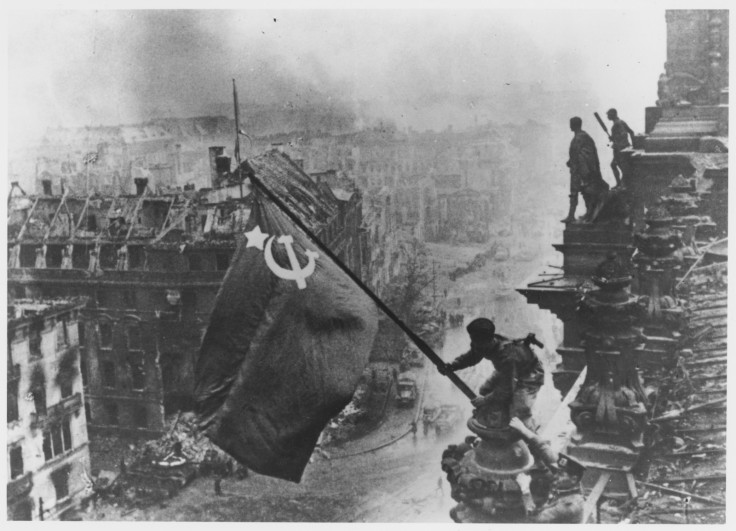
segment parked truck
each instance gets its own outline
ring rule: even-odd
[[[413,406],[418,395],[416,379],[412,373],[403,373],[399,375],[397,382],[397,402],[400,407],[409,407]]]

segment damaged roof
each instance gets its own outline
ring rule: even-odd
[[[244,183],[242,199],[237,187],[168,193],[156,195],[147,192],[144,196],[128,195],[113,196],[96,194],[88,196],[12,196],[9,200],[8,235],[9,243],[66,243],[100,241],[161,244],[164,234],[175,229],[180,233],[177,242],[183,242],[182,237],[190,243],[212,239],[205,236],[201,221],[202,216],[209,218],[208,225],[213,236],[221,237],[225,233],[235,234],[244,228],[250,204],[249,183]],[[246,162],[268,189],[276,195],[311,229],[317,232],[337,214],[339,199],[326,184],[322,186],[317,183],[286,155],[273,149]],[[187,216],[195,221],[190,227],[186,224]]]
[[[293,161],[285,154],[276,150],[272,150],[247,161],[247,162],[264,185],[275,194],[311,229],[318,229],[336,215],[338,210],[334,195],[321,187]]]

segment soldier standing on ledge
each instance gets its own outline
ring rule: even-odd
[[[570,128],[574,135],[569,148],[569,158],[567,165],[570,170],[570,203],[568,215],[562,222],[567,223],[575,221],[575,213],[578,202],[578,194],[582,194],[586,205],[585,221],[592,221],[601,194],[609,187],[602,179],[597,151],[594,141],[582,128],[582,118],[574,117],[569,120]]]
[[[621,180],[627,173],[624,167],[625,163],[622,153],[623,150],[631,146],[629,139],[630,135],[633,142],[634,133],[624,120],[619,119],[616,108],[612,108],[607,111],[607,118],[612,121],[611,134],[609,138],[612,143],[613,155],[611,166],[617,187],[621,185]]]
[[[544,381],[544,369],[539,359],[530,348],[505,348],[509,343],[508,339],[495,333],[495,324],[487,318],[477,318],[466,327],[471,339],[471,349],[450,363],[438,368],[442,375],[473,366],[485,358],[493,363],[495,370],[478,391],[480,396],[471,401],[474,407],[479,408],[493,404],[502,405],[510,404],[511,415],[518,417],[531,429],[535,428],[532,417],[532,409],[536,396]]]

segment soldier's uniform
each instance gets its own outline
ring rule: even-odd
[[[625,161],[622,155],[622,151],[630,146],[629,135],[634,136],[634,133],[625,121],[615,116],[611,129],[611,138],[613,153],[613,159],[611,163],[611,167],[617,184],[620,184],[621,176],[625,174]]]
[[[581,129],[576,131],[569,148],[569,159],[567,164],[570,169],[570,209],[567,220],[574,221],[574,214],[578,201],[578,194],[582,194],[586,205],[585,221],[591,221],[597,204],[596,198],[609,188],[607,184],[603,179],[600,170],[600,165],[595,142],[589,134]]]
[[[544,382],[544,369],[539,359],[529,347],[495,334],[495,326],[489,319],[479,318],[470,323],[467,328],[471,338],[471,349],[447,365],[447,370],[456,371],[475,365],[483,359],[487,359],[493,363],[495,371],[479,388],[479,393],[486,403],[510,404],[510,414],[519,418],[532,429],[534,429],[531,418],[533,405],[537,394]],[[493,337],[490,345],[479,343],[473,340],[482,337]]]

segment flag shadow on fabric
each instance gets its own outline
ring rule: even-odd
[[[328,422],[349,403],[368,360],[377,327],[377,309],[368,296],[334,263],[282,212],[256,189],[253,193],[253,207],[244,240],[239,243],[216,300],[195,368],[195,400],[201,428],[212,441],[243,464],[260,473],[299,482],[321,432]]]

